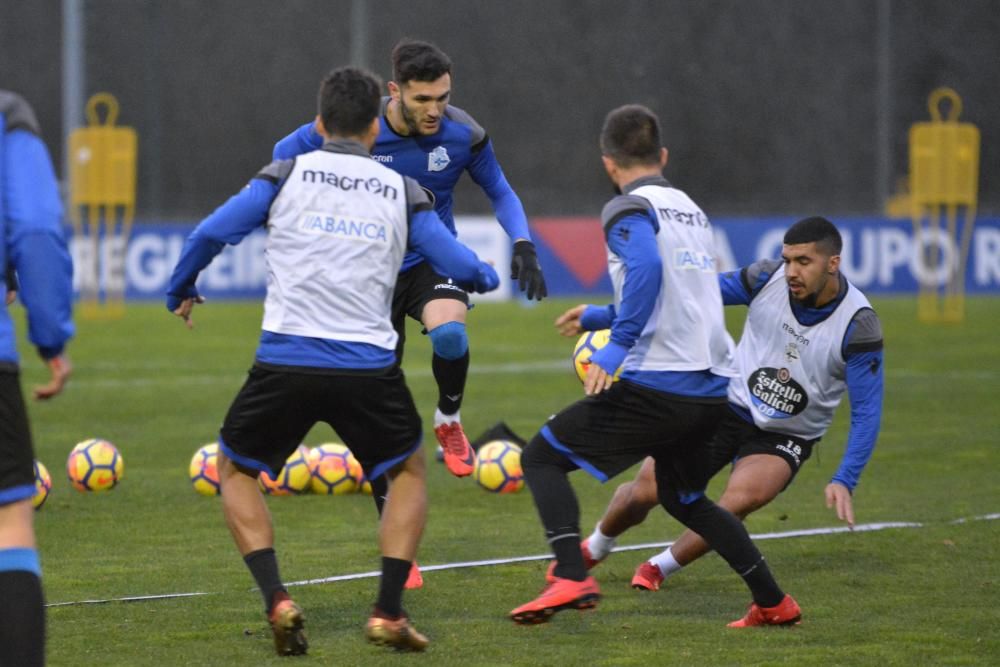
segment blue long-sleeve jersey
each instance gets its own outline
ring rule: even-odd
[[[170,280],[168,291],[167,308],[174,311],[183,299],[197,296],[195,282],[199,274],[226,245],[235,245],[254,230],[266,224],[271,206],[285,180],[273,178],[273,172],[285,172],[285,179],[290,170],[272,164],[263,170],[244,188],[202,221],[188,238]],[[381,369],[395,364],[395,351],[366,343],[313,338],[263,331],[257,351],[256,360],[269,365],[337,369]],[[408,249],[430,264],[439,274],[451,277],[460,285],[471,290],[496,288],[497,278],[491,268],[481,263],[473,252],[458,242],[445,226],[434,211],[425,205],[413,208],[410,213],[408,236]],[[490,275],[483,276],[484,265]]]
[[[462,175],[466,171],[488,197],[498,220],[512,241],[531,238],[527,220],[522,203],[509,184],[496,158],[491,141],[483,129],[464,111],[451,105],[447,106],[438,131],[431,135],[402,136],[393,130],[384,112],[390,98],[383,98],[379,133],[372,150],[373,158],[396,172],[414,179],[434,195],[434,207],[443,222],[454,235],[453,191]],[[312,123],[307,123],[279,141],[273,148],[273,159],[288,159],[321,147],[323,140]],[[419,254],[410,252],[405,256],[401,270],[405,271],[424,260]]]
[[[28,312],[28,337],[45,360],[59,355],[75,332],[72,320],[72,261],[68,251],[56,176],[32,109],[21,96],[0,89],[0,223],[2,234],[0,246],[0,275],[5,275],[11,266],[16,272],[19,297]],[[0,298],[0,367],[14,368],[18,362],[14,327],[6,304]]]
[[[848,439],[841,462],[831,481],[839,483],[853,491],[874,450],[880,427],[884,381],[883,349],[880,329],[871,310],[863,310],[858,313],[847,328],[842,344],[842,352],[846,361],[845,376],[851,411]],[[762,261],[748,267],[720,275],[720,285],[725,305],[749,305],[773,274],[773,269],[781,264],[777,261]],[[798,321],[806,325],[813,325],[829,317],[846,294],[846,282],[842,279],[840,292],[834,300],[820,308],[808,308],[791,299],[791,306]],[[739,409],[735,410],[752,423],[752,417]]]

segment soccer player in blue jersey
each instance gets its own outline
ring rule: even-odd
[[[496,272],[452,236],[434,211],[426,192],[412,179],[391,171],[368,154],[379,130],[379,83],[371,74],[349,67],[335,70],[322,82],[318,101],[324,145],[293,160],[276,160],[266,167],[240,192],[200,223],[186,243],[170,281],[167,308],[190,324],[192,308],[202,301],[195,286],[196,277],[227,244],[236,244],[253,230],[265,225],[268,233],[266,255],[268,277],[261,336],[253,368],[227,414],[219,435],[219,471],[224,514],[236,543],[261,592],[279,656],[306,653],[302,610],[290,599],[279,577],[271,520],[255,478],[265,469],[275,476],[317,421],[330,424],[359,460],[369,481],[392,478],[378,530],[383,565],[379,593],[364,633],[370,641],[406,650],[423,650],[429,641],[412,626],[402,606],[402,594],[426,519],[425,473],[421,423],[395,355],[397,336],[391,322],[391,302],[405,253],[416,252],[438,273],[473,291],[491,291],[500,283]]]
[[[732,374],[732,342],[724,326],[722,301],[715,268],[715,242],[711,224],[699,206],[662,176],[668,155],[660,140],[659,121],[654,113],[641,105],[628,105],[609,112],[600,136],[603,165],[618,194],[602,210],[610,277],[614,288],[614,305],[579,307],[571,314],[578,330],[611,328],[609,344],[593,354],[584,383],[586,397],[554,415],[524,448],[521,465],[555,558],[540,596],[510,611],[511,620],[520,624],[543,623],[559,610],[594,608],[600,595],[597,583],[588,573],[580,542],[579,507],[567,474],[581,468],[603,483],[648,456],[654,457],[659,503],[675,518],[706,537],[749,588],[756,607],[780,610],[780,623],[797,623],[801,612],[793,598],[782,591],[738,518],[706,497],[709,444],[726,409],[726,391]],[[620,380],[612,381],[620,368]]]
[[[852,494],[874,449],[879,430],[883,390],[883,342],[880,321],[865,297],[838,271],[842,241],[836,227],[825,218],[813,217],[794,223],[785,234],[781,260],[762,260],[718,277],[726,305],[749,305],[745,327],[737,352],[740,374],[729,386],[729,409],[712,443],[712,474],[733,463],[732,472],[719,504],[742,518],[769,503],[790,484],[828,427],[846,389],[850,396],[851,426],[843,459],[825,489],[825,501],[849,527],[855,523]],[[619,534],[642,522],[658,500],[652,460],[647,458],[634,481],[621,485],[591,536],[581,545],[589,568],[609,555]],[[697,533],[688,530],[668,549],[639,565],[631,584],[641,590],[658,590],[665,577],[710,551],[708,545]],[[561,332],[572,337],[580,332],[577,306],[556,321]]]
[[[72,369],[63,349],[75,331],[71,319],[72,297],[72,266],[63,228],[63,214],[55,174],[32,108],[20,95],[0,89],[0,272],[7,277],[8,296],[0,305],[0,592],[0,662],[16,666],[44,665],[45,619],[40,567],[34,534],[32,496],[36,493],[32,442],[20,385],[14,326],[7,307],[12,302],[15,285],[28,314],[28,336],[49,369],[50,381],[32,391],[35,399],[51,399],[63,390]]]
[[[547,292],[522,204],[505,177],[485,130],[466,112],[450,104],[452,85],[450,58],[434,45],[423,41],[403,39],[392,50],[393,81],[388,83],[389,97],[383,98],[379,133],[371,153],[376,160],[399,173],[413,178],[433,194],[434,208],[454,235],[453,189],[466,171],[489,197],[498,220],[513,241],[512,276],[529,298],[543,299]],[[393,324],[399,334],[397,360],[402,363],[406,316],[421,322],[433,346],[432,370],[440,393],[434,418],[435,431],[447,468],[459,478],[473,472],[474,455],[461,425],[460,412],[470,360],[465,324],[469,298],[464,291],[436,271],[415,252],[405,257],[393,301]],[[319,147],[322,142],[316,123],[308,123],[275,144],[274,159],[287,159]],[[373,488],[377,505],[385,489]]]

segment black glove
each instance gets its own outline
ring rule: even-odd
[[[548,295],[541,267],[538,261],[534,245],[531,241],[519,240],[513,245],[513,255],[511,265],[511,280],[519,280],[519,287],[521,291],[526,293],[528,300],[535,298],[540,301],[544,297]]]

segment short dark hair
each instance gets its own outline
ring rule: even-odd
[[[609,112],[604,122],[600,138],[600,147],[603,154],[609,157],[617,164],[623,167],[630,167],[638,165],[658,164],[662,147],[659,121],[655,113],[645,106],[632,104],[620,107]]]
[[[376,76],[365,70],[354,67],[346,66],[332,70],[321,83],[318,95],[318,113],[327,132],[341,136],[357,136],[362,135],[379,113],[381,100],[381,82]]]
[[[797,221],[786,232],[782,242],[787,245],[795,245],[807,243],[816,243],[817,247],[824,255],[831,256],[840,255],[842,248],[842,238],[836,226],[826,218],[818,216],[813,216]]]
[[[432,82],[451,72],[452,63],[449,57],[435,45],[428,42],[404,38],[393,47],[391,56],[394,81],[399,84],[415,81]]]

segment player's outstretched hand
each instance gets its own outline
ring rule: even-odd
[[[530,241],[522,239],[515,242],[513,248],[513,253],[511,265],[511,280],[518,280],[520,290],[526,293],[527,298],[541,300],[548,294],[541,268],[537,258],[534,244]]]
[[[177,316],[182,318],[186,326],[191,330],[194,326],[191,316],[193,309],[196,304],[201,304],[205,302],[205,298],[199,295],[199,296],[183,299],[178,307],[171,312]]]
[[[836,508],[836,512],[839,519],[846,522],[849,528],[853,530],[855,520],[854,516],[851,492],[844,486],[836,482],[832,482],[825,487],[826,506],[829,508]]]
[[[59,394],[65,386],[72,372],[72,366],[68,358],[64,355],[59,355],[45,361],[50,371],[50,379],[48,383],[40,386],[36,386],[33,390],[33,395],[36,400],[47,400]]]
[[[586,304],[580,304],[566,311],[555,320],[554,324],[560,334],[564,336],[570,337],[579,335],[583,330],[581,324],[580,319],[587,306]]]

